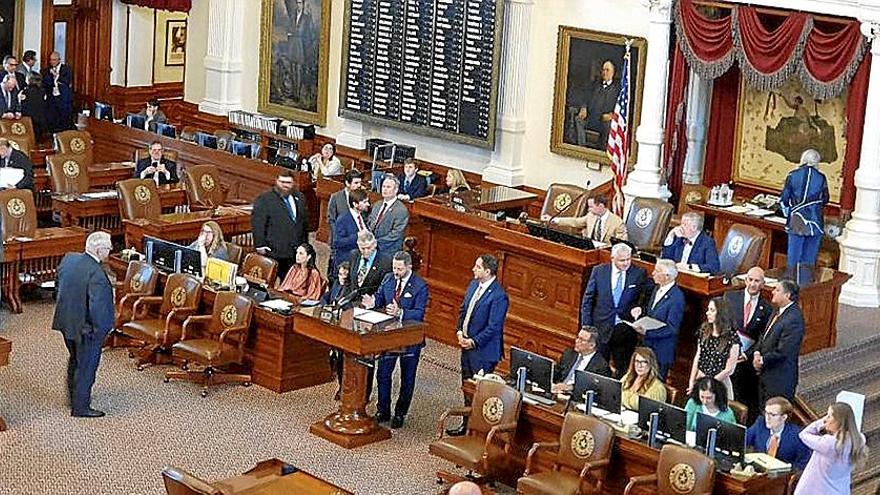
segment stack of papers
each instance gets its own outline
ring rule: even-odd
[[[652,318],[648,316],[643,316],[645,317],[640,318],[634,322],[631,322],[623,320],[621,322],[632,327],[640,326],[647,330],[652,330],[660,328],[666,325],[665,323],[656,319]]]
[[[271,299],[258,304],[262,307],[272,310],[288,310],[292,308],[294,304],[289,301],[282,299]]]
[[[747,463],[754,464],[758,466],[767,472],[774,473],[790,471],[792,466],[789,464],[770,456],[765,453],[745,453],[745,459]]]
[[[24,170],[22,169],[11,167],[0,168],[0,187],[10,188],[14,186],[24,178]]]
[[[764,217],[773,214],[774,212],[770,210],[761,208],[757,208],[759,209],[755,209],[748,211],[744,213],[749,216]]]
[[[380,312],[359,308],[354,308],[354,319],[373,324],[381,323],[393,319],[393,316]]]
[[[734,205],[729,207],[723,208],[727,211],[734,213],[740,214],[749,211],[749,208],[745,206],[741,205]]]

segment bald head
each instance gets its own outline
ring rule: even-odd
[[[608,60],[603,63],[602,68],[602,80],[605,82],[609,82],[613,79],[615,71],[615,67],[613,63],[609,60]]]
[[[746,291],[753,296],[758,295],[764,287],[765,281],[764,271],[761,267],[755,266],[748,270],[746,277]]]
[[[450,495],[481,495],[482,493],[480,488],[477,484],[470,481],[463,481],[457,483],[451,487],[448,493]]]

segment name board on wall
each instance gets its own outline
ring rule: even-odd
[[[494,148],[497,91],[500,61],[503,0],[347,0],[344,21],[343,54],[339,112],[340,116],[403,128],[410,131],[488,148]]]

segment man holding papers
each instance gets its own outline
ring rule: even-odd
[[[681,216],[681,224],[670,231],[665,239],[661,253],[661,258],[670,259],[675,262],[678,269],[698,272],[715,273],[720,270],[720,264],[714,240],[703,232],[703,218],[701,214],[694,212],[687,212]]]
[[[653,350],[658,360],[660,378],[665,380],[668,370],[674,362],[677,339],[685,308],[684,294],[675,283],[678,271],[674,262],[668,259],[661,259],[656,262],[652,277],[656,285],[646,302],[644,308],[638,307],[632,309],[631,314],[636,320],[633,324],[633,328],[644,337],[644,344]],[[643,314],[647,315],[647,319],[639,319]]]
[[[13,149],[9,141],[4,138],[0,138],[0,188],[9,189],[9,188],[33,190],[34,184],[34,180],[33,165],[27,155],[18,150]]]

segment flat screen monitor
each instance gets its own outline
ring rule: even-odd
[[[215,135],[202,132],[197,132],[195,141],[200,146],[208,148],[217,149],[217,138]]]
[[[686,423],[687,415],[685,410],[669,404],[651,399],[641,396],[639,398],[638,423],[639,427],[649,431],[650,429],[650,418],[652,413],[658,413],[658,418],[657,439],[664,442],[671,439],[683,445],[686,444]]]
[[[205,280],[210,283],[218,286],[231,288],[235,286],[235,280],[237,273],[238,265],[213,257],[208,259],[204,272]]]
[[[546,393],[550,392],[551,388],[555,363],[550,359],[528,351],[515,347],[511,347],[510,352],[510,365],[511,375],[516,376],[517,370],[522,367],[526,367],[526,381],[534,387],[538,387]]]
[[[180,252],[180,272],[189,274],[198,277],[202,277],[202,272],[201,255],[199,250],[186,247],[181,247]]]
[[[232,154],[249,158],[253,157],[252,156],[252,148],[251,144],[240,141],[233,140],[231,143],[230,150]]]
[[[164,136],[172,138],[176,138],[177,133],[176,132],[176,128],[172,125],[164,123],[155,123],[155,133]]]
[[[697,412],[696,431],[696,445],[702,447],[706,447],[710,429],[714,429],[716,432],[714,451],[707,449],[706,454],[713,459],[717,455],[731,459],[732,462],[739,462],[743,457],[745,450],[745,442],[746,428],[742,426],[722,420],[701,412]]]
[[[144,130],[146,126],[146,119],[144,116],[134,113],[129,113],[126,117],[126,124],[128,127],[141,129]]]
[[[104,120],[113,121],[113,111],[112,106],[106,103],[99,102],[95,102],[95,118],[99,120]]]
[[[587,391],[593,390],[594,395],[594,400],[593,405],[608,412],[618,414],[621,410],[621,382],[612,378],[586,371],[577,370],[575,374],[575,381],[571,396],[573,401],[578,402],[582,402]]]
[[[160,239],[149,237],[144,237],[144,248],[147,262],[155,266],[162,271],[168,273],[179,273],[181,258],[180,251],[185,248],[177,244]]]

